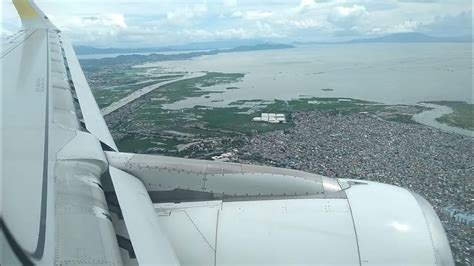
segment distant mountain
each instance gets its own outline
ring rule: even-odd
[[[176,60],[185,60],[207,55],[214,55],[222,53],[229,53],[253,51],[268,50],[282,49],[295,48],[291,45],[267,43],[260,43],[262,44],[241,46],[229,49],[218,49],[202,51],[193,51],[171,54],[166,54],[152,53],[148,55],[133,54],[127,55],[120,55],[116,57],[97,59],[80,59],[81,66],[87,70],[93,70],[106,67],[128,67],[149,62],[154,62]]]
[[[364,39],[354,40],[350,41],[350,43],[430,43],[451,42],[471,42],[471,37],[435,37],[420,33],[414,32],[407,32],[405,33],[397,33],[375,38]]]
[[[221,40],[217,41],[199,42],[172,46],[172,48],[183,51],[184,50],[202,50],[223,49],[230,49],[235,48],[241,46],[252,46],[269,43],[263,40],[257,39],[231,39],[229,40]]]
[[[160,52],[175,51],[168,47],[154,48],[99,48],[87,46],[74,46],[74,49],[77,55],[82,55],[103,54],[109,54],[130,53],[139,53],[156,52]]]
[[[472,36],[458,37],[436,37],[427,35],[422,33],[414,32],[406,32],[404,33],[397,33],[379,37],[372,38],[358,39],[353,40],[349,41],[339,42],[293,42],[292,45],[302,45],[325,44],[336,44],[359,43],[445,43],[449,42],[453,43],[467,43],[472,42]]]
[[[235,40],[215,41],[205,42],[191,43],[180,45],[161,47],[135,48],[99,48],[87,46],[75,46],[74,48],[77,55],[109,54],[142,53],[160,52],[183,51],[209,50],[224,49],[231,49],[244,46],[251,46],[272,44],[279,45],[275,43],[267,43],[260,40],[254,40],[251,39],[247,40]]]
[[[239,52],[252,51],[265,50],[284,49],[294,48],[294,46],[285,44],[277,44],[265,43],[261,43],[263,44],[249,45],[244,45],[240,46],[230,49],[225,50],[221,50],[221,52]]]

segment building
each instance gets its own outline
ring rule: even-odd
[[[465,212],[456,208],[452,206],[447,206],[449,207],[442,208],[441,211],[444,215],[448,216],[451,219],[455,220],[455,221],[468,226],[473,227],[474,227],[474,213],[470,212]]]
[[[235,154],[231,152],[226,152],[228,153],[224,153],[220,155],[211,157],[212,160],[224,161],[228,161],[230,157],[231,157]]]
[[[447,206],[449,207],[442,208],[441,211],[443,214],[451,218],[453,218],[456,214],[460,212],[459,210],[452,206]]]
[[[285,123],[287,122],[285,114],[273,113],[262,113],[260,117],[255,117],[251,120],[253,121],[258,122],[279,123]]]
[[[474,227],[474,216],[473,214],[465,213],[459,213],[455,215],[454,216],[454,220],[458,222],[468,226],[470,227]]]

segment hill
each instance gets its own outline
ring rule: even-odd
[[[472,42],[472,37],[468,36],[460,37],[462,36],[454,37],[436,37],[416,32],[405,32],[403,33],[396,33],[383,36],[379,37],[370,38],[356,39],[348,41],[336,42],[293,42],[292,45],[305,45],[328,44],[336,44],[359,43],[468,43]]]
[[[88,46],[74,46],[75,51],[77,55],[109,54],[121,54],[144,53],[150,53],[152,52],[157,53],[161,52],[184,51],[211,50],[234,49],[241,47],[254,47],[270,45],[277,46],[281,44],[274,43],[270,43],[259,40],[250,40],[233,40],[217,41],[201,42],[191,43],[180,45],[160,47],[134,48],[100,48]]]
[[[429,43],[452,42],[469,42],[472,40],[467,37],[436,37],[416,32],[408,32],[404,33],[397,33],[375,38],[371,38],[354,40],[350,41],[350,43]]]

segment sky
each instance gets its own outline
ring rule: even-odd
[[[186,0],[36,0],[37,4],[62,31],[77,45],[86,45],[98,47],[153,47],[220,40],[239,40],[252,39],[281,42],[302,41],[333,41],[372,37],[401,32],[419,32],[435,36],[472,36],[472,0]],[[10,0],[2,0],[2,19],[1,32],[3,37],[13,34],[21,28],[21,23]]]

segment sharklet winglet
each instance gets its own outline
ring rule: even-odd
[[[37,7],[33,0],[12,0],[13,3],[22,21],[22,25],[24,29],[41,28],[57,29],[49,20],[47,16]]]

